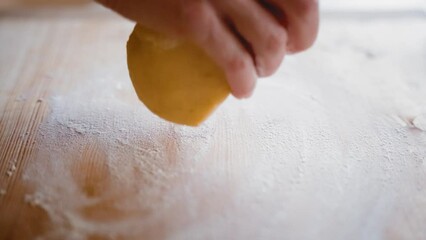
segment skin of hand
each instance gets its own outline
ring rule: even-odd
[[[258,77],[268,77],[278,69],[286,54],[296,53],[307,49],[313,44],[317,36],[319,21],[318,0],[96,0],[101,4],[117,12],[127,18],[137,22],[146,27],[172,36],[187,39],[197,44],[224,70],[233,94],[236,98],[246,98],[250,97],[254,89]]]

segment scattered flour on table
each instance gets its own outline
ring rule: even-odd
[[[414,37],[404,22],[399,25],[401,39],[394,37],[395,28],[393,24],[376,22],[367,25],[329,22],[322,31],[317,47],[299,57],[289,57],[275,76],[261,81],[252,99],[245,101],[227,100],[212,117],[199,128],[177,126],[157,118],[138,102],[123,68],[120,80],[96,78],[101,74],[93,73],[84,86],[77,87],[68,93],[44,99],[51,107],[51,112],[41,127],[37,141],[38,153],[23,176],[35,190],[26,194],[25,201],[46,210],[54,227],[40,239],[85,239],[95,235],[110,238],[139,239],[141,235],[146,239],[280,239],[284,236],[293,239],[384,239],[390,228],[417,228],[412,223],[424,214],[425,178],[426,135],[421,131],[415,131],[406,123],[415,115],[412,125],[424,130],[426,91],[422,51],[404,46],[406,39],[412,39],[411,46],[421,46],[426,36]],[[411,28],[422,29],[421,22]],[[408,223],[406,215],[413,216]],[[375,34],[380,28],[383,34]]]
[[[156,217],[155,209],[172,207],[175,197],[164,195],[163,191],[179,183],[181,175],[194,173],[191,165],[196,165],[199,160],[204,158],[212,148],[211,144],[216,130],[214,126],[215,118],[198,128],[179,126],[163,121],[151,113],[137,99],[130,103],[108,96],[115,91],[123,91],[124,86],[117,89],[105,89],[91,98],[87,98],[87,89],[78,89],[68,95],[55,96],[47,100],[51,108],[49,116],[39,130],[38,151],[35,162],[23,176],[31,186],[35,186],[34,193],[27,194],[24,200],[33,206],[43,207],[49,215],[51,220],[57,227],[46,235],[45,239],[58,238],[79,239],[98,234],[109,236],[126,236],[131,238],[135,234],[139,234],[138,229],[151,227],[150,221],[143,221],[147,216]],[[125,86],[125,92],[132,93],[129,81]],[[153,205],[144,205],[147,200]],[[129,219],[121,219],[127,215]],[[93,84],[98,84],[95,79]]]
[[[421,130],[426,131],[426,114],[422,114],[424,115],[420,115],[416,117],[413,121],[413,125],[417,128]]]

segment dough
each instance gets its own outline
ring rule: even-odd
[[[175,123],[193,126],[197,126],[202,122],[226,99],[230,92],[230,89],[223,72],[203,51],[194,44],[180,40],[168,38],[162,35],[149,30],[137,24],[131,35],[127,44],[127,57],[129,73],[134,87],[139,98],[151,111],[162,118]]]

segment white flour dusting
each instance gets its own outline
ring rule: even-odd
[[[37,154],[23,177],[34,189],[23,200],[46,211],[54,227],[40,239],[83,239],[95,236],[110,238],[143,239],[282,239],[283,235],[290,239],[388,239],[394,228],[412,228],[411,232],[425,234],[423,226],[410,224],[426,220],[426,164],[426,134],[407,124],[425,130],[426,109],[425,56],[418,53],[425,52],[426,32],[418,33],[418,29],[426,29],[425,21],[410,19],[390,23],[378,20],[365,25],[355,21],[325,21],[317,47],[297,57],[289,57],[275,77],[262,80],[253,98],[246,101],[229,100],[200,128],[177,126],[157,118],[138,102],[128,79],[125,66],[119,65],[118,79],[102,78],[99,69],[88,75],[84,86],[78,86],[66,93],[43,100],[52,108],[39,132]],[[396,28],[404,38],[395,38]],[[422,239],[423,235],[416,236],[409,239]],[[120,56],[122,49],[117,47]]]
[[[424,115],[420,115],[416,117],[413,121],[413,125],[417,128],[421,130],[426,131],[426,114],[422,114]]]

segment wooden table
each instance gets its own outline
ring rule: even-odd
[[[270,78],[260,80],[255,94],[250,100],[240,101],[230,98],[199,128],[176,126],[154,116],[138,101],[127,74],[125,54],[125,44],[133,24],[91,4],[72,8],[2,10],[0,14],[0,239],[166,239],[426,239],[426,17],[424,13],[360,14],[324,14],[319,40],[314,48],[300,55],[287,57],[279,72]]]

